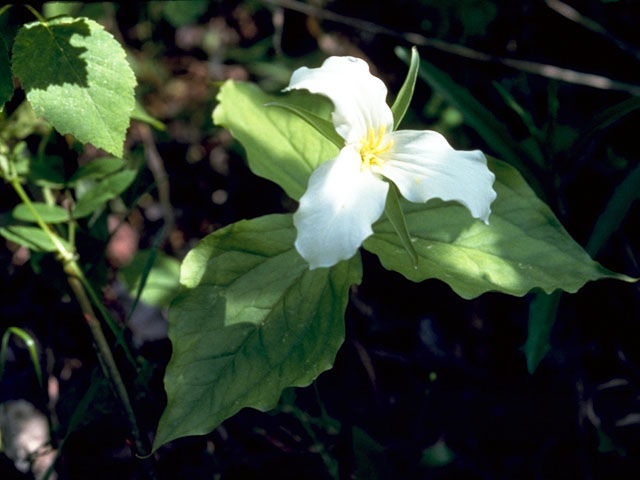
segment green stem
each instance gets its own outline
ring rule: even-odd
[[[9,4],[7,5],[6,5],[1,8],[0,9],[0,16],[13,5]]]
[[[121,345],[128,360],[134,368],[136,366],[136,362],[130,350],[124,340],[123,335],[120,329],[104,307],[98,296],[80,268],[75,259],[75,252],[70,250],[65,246],[60,238],[43,220],[33,205],[30,198],[23,188],[18,179],[12,179],[10,183],[22,201],[27,207],[34,217],[38,225],[48,236],[56,248],[66,271],[80,280],[92,301],[116,338],[117,344]]]
[[[17,178],[9,180],[12,186],[22,201],[27,207],[35,219],[37,224],[45,233],[49,238],[55,247],[64,263],[72,261],[74,257],[74,252],[67,249],[59,237],[42,219],[32,203],[30,199]]]
[[[110,382],[115,394],[119,400],[128,421],[130,430],[135,442],[135,453],[142,458],[147,454],[148,448],[139,429],[135,414],[127,391],[101,326],[95,314],[90,300],[81,280],[71,272],[67,272],[69,283],[83,312],[84,317],[93,337],[95,347],[100,364],[105,375]],[[149,478],[155,478],[152,469],[146,468]]]
[[[40,22],[43,24],[47,25],[47,20],[43,17],[41,16],[39,12],[29,5],[24,5],[38,20]]]

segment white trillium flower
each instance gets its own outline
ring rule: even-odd
[[[297,232],[295,247],[312,269],[332,266],[353,256],[366,238],[373,234],[372,225],[384,212],[389,185],[383,177],[393,182],[404,197],[411,202],[423,203],[433,198],[458,201],[468,209],[473,217],[488,223],[491,203],[497,196],[492,186],[496,176],[487,168],[486,158],[481,151],[458,151],[453,149],[442,135],[434,131],[393,130],[394,122],[392,111],[386,103],[387,89],[383,82],[371,74],[366,61],[351,57],[330,57],[318,68],[299,67],[293,74],[289,86],[284,90],[303,89],[328,97],[334,104],[332,119],[336,131],[346,142],[337,157],[323,163],[311,174],[306,191],[300,199],[299,208],[293,217]]]

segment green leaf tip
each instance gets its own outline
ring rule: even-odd
[[[537,287],[549,294],[558,289],[574,294],[588,281],[608,278],[631,282],[636,279],[609,271],[593,260],[588,254],[564,229],[549,207],[537,197],[515,168],[506,163],[489,158],[489,166],[496,176],[494,187],[498,195],[493,204],[489,225],[472,218],[467,209],[457,202],[446,202],[435,199],[425,204],[411,203],[401,199],[400,203],[419,259],[418,270],[406,255],[399,254],[405,248],[389,218],[384,217],[374,224],[374,234],[364,241],[364,248],[377,255],[385,268],[399,272],[409,279],[417,282],[436,277],[448,284],[457,294],[466,299],[474,298],[486,292],[496,291],[520,297]]]
[[[182,264],[180,279],[183,289],[171,304],[169,334],[173,350],[165,376],[168,404],[160,420],[153,450],[176,438],[208,433],[245,406],[265,410],[275,407],[283,389],[292,386],[307,386],[321,373],[331,367],[338,349],[344,340],[344,314],[351,285],[361,281],[362,269],[360,255],[331,267],[311,270],[294,248],[295,231],[291,214],[266,216],[234,223],[205,237],[187,256]]]
[[[414,45],[411,50],[411,57],[409,63],[409,70],[406,78],[391,108],[394,120],[394,130],[398,128],[407,111],[413,95],[419,68],[420,58],[417,49]],[[398,56],[404,55],[404,50],[398,47],[395,51]]]

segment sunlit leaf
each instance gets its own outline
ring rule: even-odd
[[[246,150],[249,166],[255,174],[273,181],[280,185],[288,195],[298,200],[306,190],[308,178],[315,168],[323,162],[337,156],[338,148],[296,115],[282,108],[266,107],[267,103],[278,102],[286,99],[286,103],[294,103],[322,117],[321,111],[326,112],[331,103],[322,97],[301,92],[281,97],[266,94],[253,84],[228,81],[222,85],[217,98],[219,102],[213,113],[214,124],[225,126]],[[305,99],[305,104],[298,101]]]
[[[588,281],[609,278],[632,281],[629,277],[611,272],[592,260],[584,249],[572,239],[549,208],[537,197],[515,169],[504,162],[490,160],[490,168],[496,175],[495,189],[498,195],[492,206],[490,226],[473,219],[466,208],[457,203],[433,200],[425,204],[402,202],[410,234],[419,257],[418,268],[414,268],[390,222],[384,217],[374,225],[374,235],[365,240],[364,247],[378,256],[385,268],[397,271],[414,281],[437,278],[449,284],[455,292],[464,298],[472,298],[488,291],[497,291],[520,296],[537,287],[549,293],[559,289],[574,293]]]
[[[361,281],[360,256],[327,269],[310,270],[293,246],[295,234],[291,215],[271,215],[248,221],[241,221],[208,235],[187,256],[182,264],[180,280],[184,288],[171,305],[169,336],[172,342],[172,356],[165,375],[168,403],[159,424],[154,449],[175,438],[208,433],[245,406],[265,410],[275,407],[283,389],[292,386],[307,386],[321,373],[331,367],[336,353],[344,338],[344,315],[350,285]]]
[[[179,288],[180,263],[174,258],[159,252],[155,253],[155,258],[149,270],[145,272],[149,258],[153,251],[139,250],[130,264],[120,269],[120,273],[130,294],[135,297],[140,286],[141,281],[145,279],[141,294],[140,299],[148,304],[160,307],[167,307],[176,294]]]
[[[124,141],[134,103],[134,89],[136,81],[128,62],[123,48],[101,25],[87,18],[74,18],[64,17],[54,19],[45,23],[35,22],[24,25],[16,37],[13,48],[13,72],[19,79],[36,113],[44,117],[62,134],[70,133],[82,142],[88,142],[117,156],[122,156]]]
[[[32,202],[32,205],[42,220],[47,223],[59,223],[68,221],[70,218],[70,213],[62,207],[55,205],[50,205],[38,202]],[[19,220],[29,222],[35,222],[36,220],[31,210],[23,202],[14,208],[12,213],[13,217]]]

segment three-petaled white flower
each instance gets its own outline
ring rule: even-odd
[[[352,257],[367,237],[373,233],[372,225],[384,212],[389,185],[382,177],[392,181],[406,199],[412,202],[425,202],[433,198],[459,201],[470,211],[473,217],[489,223],[490,205],[497,195],[492,187],[495,177],[488,168],[485,156],[479,151],[458,151],[453,149],[442,135],[433,131],[393,130],[394,122],[392,111],[386,103],[387,89],[382,81],[370,73],[366,61],[351,57],[330,57],[318,68],[299,67],[293,74],[289,86],[284,90],[303,89],[328,97],[334,104],[332,119],[336,132],[346,141],[338,156],[323,163],[311,174],[307,188],[293,217],[297,232],[295,247],[311,268],[328,267]]]

